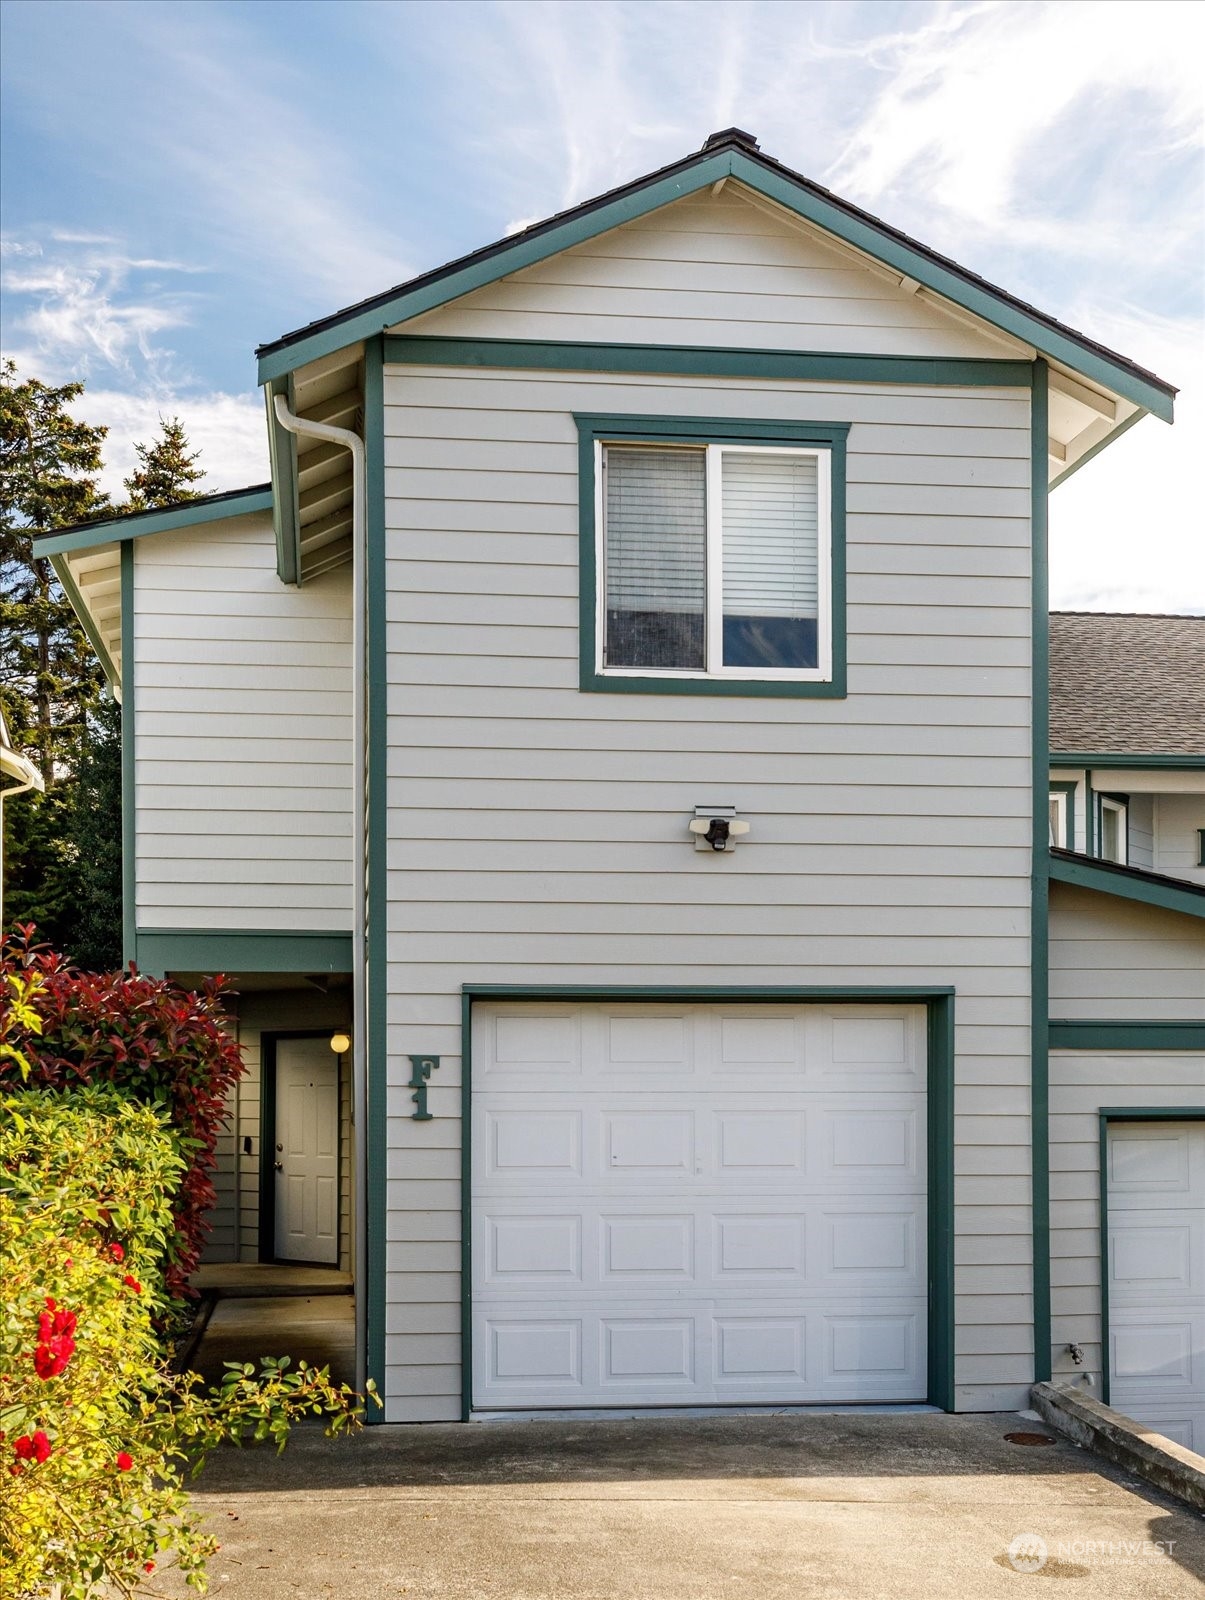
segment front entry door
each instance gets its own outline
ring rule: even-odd
[[[278,1259],[338,1265],[339,1116],[337,1062],[324,1038],[278,1040],[276,1056],[277,1086],[275,1159],[275,1253]]]

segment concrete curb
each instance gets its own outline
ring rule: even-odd
[[[1046,1422],[1064,1435],[1199,1510],[1205,1511],[1205,1458],[1090,1397],[1081,1388],[1041,1382],[1031,1389],[1032,1404]]]

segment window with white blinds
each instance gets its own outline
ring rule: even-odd
[[[695,445],[610,444],[602,446],[602,670],[650,671],[729,677],[819,677],[827,622],[829,453],[821,449]]]

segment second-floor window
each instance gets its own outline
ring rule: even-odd
[[[826,680],[831,674],[831,455],[826,449],[715,443],[671,445],[603,441],[600,445],[600,666],[603,673],[709,678]]]

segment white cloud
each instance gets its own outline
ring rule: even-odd
[[[131,474],[136,464],[133,444],[152,442],[160,432],[160,418],[180,417],[191,447],[201,453],[197,464],[205,471],[204,481],[195,486],[202,492],[211,493],[268,481],[269,471],[265,417],[262,399],[257,395],[235,395],[222,393],[132,394],[112,389],[90,388],[74,410],[87,421],[110,429],[104,447],[105,468],[101,485],[112,495],[121,497],[123,479]]]

